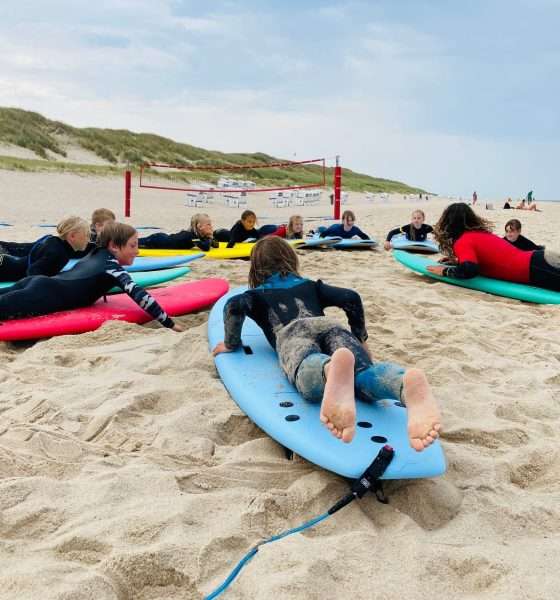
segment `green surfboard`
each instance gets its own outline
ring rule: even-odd
[[[393,256],[397,261],[406,267],[421,274],[453,285],[485,292],[491,294],[539,304],[560,304],[560,292],[518,283],[478,276],[471,279],[457,279],[439,276],[427,271],[429,265],[441,266],[441,264],[428,258],[398,250],[393,250]]]

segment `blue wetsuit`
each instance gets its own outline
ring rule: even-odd
[[[359,228],[356,226],[352,226],[350,230],[346,231],[342,223],[332,225],[320,233],[320,238],[329,237],[340,237],[344,239],[350,239],[356,236],[360,237],[361,239],[368,240],[371,238],[366,234]]]

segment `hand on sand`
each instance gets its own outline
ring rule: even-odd
[[[175,323],[173,327],[172,328],[173,331],[178,332],[182,332],[186,331],[186,327],[185,326],[178,323]]]
[[[234,350],[227,348],[227,347],[223,341],[221,341],[216,345],[212,351],[212,356],[217,356],[218,354],[231,352]]]
[[[388,251],[389,250],[393,247],[392,246],[391,242],[387,241],[385,241],[384,244],[384,249]]]

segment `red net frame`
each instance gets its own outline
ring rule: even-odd
[[[203,166],[179,165],[152,162],[141,164],[139,178],[139,188],[145,188],[176,191],[210,193],[238,193],[242,192],[249,193],[304,189],[322,187],[326,187],[326,158],[320,158],[302,161],[289,161],[270,163],[260,163],[245,165],[212,166],[208,165]],[[177,171],[194,172],[198,171],[209,172],[230,172],[234,173],[251,169],[285,168],[318,163],[321,167],[321,177],[319,181],[307,184],[297,185],[280,185],[273,187],[252,187],[248,188],[238,187],[197,187],[188,186],[156,185],[144,182],[144,171],[151,168],[172,169]]]

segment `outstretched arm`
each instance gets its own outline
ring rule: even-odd
[[[106,271],[110,275],[115,279],[117,284],[136,304],[150,315],[154,319],[160,322],[164,327],[171,328],[177,331],[182,331],[183,327],[177,326],[152,296],[145,290],[134,282],[128,273],[115,261]]]

